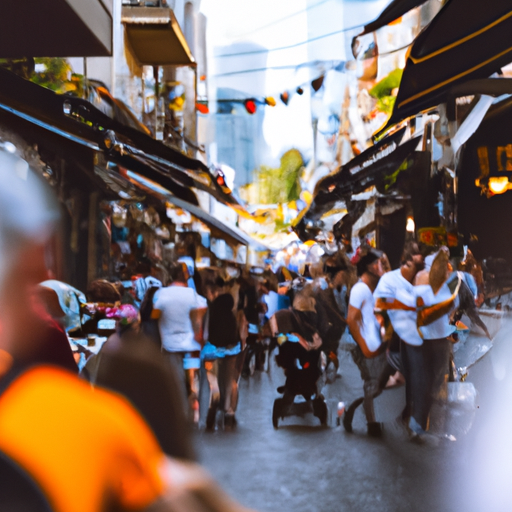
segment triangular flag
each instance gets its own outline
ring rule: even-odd
[[[322,86],[324,81],[324,77],[322,74],[322,76],[316,79],[311,82],[311,85],[315,92],[317,92]]]

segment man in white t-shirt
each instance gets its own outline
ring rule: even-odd
[[[391,346],[388,356],[392,364],[404,374],[406,389],[406,405],[402,414],[402,420],[408,427],[411,416],[418,416],[419,410],[418,391],[422,385],[423,376],[421,371],[422,349],[423,341],[417,330],[416,296],[413,283],[418,272],[422,270],[424,266],[423,257],[416,243],[412,242],[406,245],[403,252],[400,268],[385,274],[378,283],[374,293],[376,301],[376,310],[388,316],[394,331],[398,338],[398,347]]]
[[[193,289],[186,286],[189,276],[186,264],[178,261],[171,269],[170,274],[172,281],[171,285],[161,289],[155,294],[152,318],[158,320],[163,352],[174,366],[178,374],[185,372],[185,378],[188,400],[193,411],[194,420],[198,419],[198,404],[197,400],[198,394],[196,374],[199,369],[199,357],[203,342],[202,335],[203,318],[207,310],[207,301]]]
[[[354,361],[360,370],[364,385],[364,397],[356,400],[347,409],[343,419],[343,426],[347,432],[352,432],[352,421],[355,410],[362,402],[367,422],[367,431],[369,436],[378,437],[382,436],[382,427],[380,423],[376,422],[373,401],[383,390],[388,379],[394,372],[387,362],[380,334],[380,326],[374,314],[375,301],[373,296],[373,292],[383,272],[381,260],[382,254],[372,249],[360,258],[357,264],[357,269],[360,279],[352,289],[350,295],[347,322],[350,332],[356,343],[351,351]]]

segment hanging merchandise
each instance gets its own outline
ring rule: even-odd
[[[221,169],[217,168],[216,168],[214,172],[215,174],[215,178],[217,183],[222,189],[225,193],[231,193],[231,191],[226,182],[225,175]]]
[[[131,203],[129,206],[129,211],[132,218],[134,220],[137,222],[141,222],[141,224],[144,220],[144,208],[142,204],[140,203]]]
[[[127,209],[115,202],[112,205],[112,219],[113,223],[116,228],[122,228],[126,226],[127,216]]]
[[[185,101],[185,90],[183,84],[180,82],[174,82],[170,81],[165,83],[164,88],[164,92],[167,104],[169,109],[175,111],[182,111],[184,107]]]
[[[160,218],[158,212],[151,206],[145,210],[144,213],[144,223],[153,229],[160,225]]]

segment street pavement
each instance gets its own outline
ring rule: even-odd
[[[435,436],[431,442],[420,445],[410,441],[396,420],[404,405],[404,387],[387,390],[376,400],[377,418],[385,423],[383,439],[368,438],[362,407],[356,412],[353,424],[354,432],[349,434],[336,424],[337,402],[342,401],[348,405],[352,400],[362,395],[362,381],[348,351],[340,349],[340,378],[323,389],[330,410],[329,425],[321,428],[318,419],[309,414],[303,417],[291,417],[281,421],[277,430],[273,428],[271,419],[273,400],[279,396],[275,388],[284,383],[283,373],[271,357],[268,371],[255,373],[251,378],[241,380],[237,428],[232,431],[198,432],[197,446],[201,461],[223,488],[244,505],[260,511],[329,512],[360,511],[431,511],[452,512],[490,510],[499,512],[512,509],[512,493],[502,475],[512,476],[512,446],[501,440],[507,436],[508,431],[504,426],[499,439],[497,425],[507,425],[503,409],[494,399],[502,393],[511,405],[512,389],[512,357],[510,339],[512,320],[505,319],[490,351],[485,354],[485,338],[471,335],[463,347],[455,353],[457,366],[482,358],[468,370],[467,383],[473,383],[478,392],[476,402],[464,398],[444,411],[437,411],[434,420]],[[492,492],[496,502],[492,509],[485,506],[492,501],[488,494]],[[462,384],[461,390],[472,390],[471,384]],[[497,441],[493,448],[488,445],[490,439]],[[482,471],[486,471],[487,479],[482,479]]]

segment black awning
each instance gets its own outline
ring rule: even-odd
[[[137,6],[131,7],[123,6],[121,20],[125,27],[128,39],[133,53],[141,65],[152,65],[195,66],[194,58],[171,8],[141,7]]]
[[[268,247],[250,236],[237,227],[228,225],[218,219],[202,209],[198,206],[171,194],[158,182],[152,183],[144,179],[144,176],[140,176],[132,172],[125,173],[133,184],[134,183],[140,188],[146,192],[160,199],[168,202],[188,212],[208,226],[212,231],[212,233],[220,238],[226,238],[233,243],[249,246],[258,251],[269,251]]]
[[[353,175],[355,175],[365,168],[380,160],[395,150],[399,145],[405,133],[404,127],[393,134],[383,139],[358,155],[334,172],[320,180],[316,185],[314,195],[324,192],[333,186],[337,186],[351,180]]]
[[[317,186],[313,201],[308,210],[294,228],[299,233],[303,235],[308,222],[314,222],[331,209],[336,202],[343,199],[350,200],[351,196],[362,192],[372,186],[380,186],[387,176],[395,172],[402,164],[416,149],[420,140],[419,136],[408,140],[402,144],[398,146],[404,134],[403,129],[380,142],[359,155],[344,166],[335,174],[327,176]]]
[[[483,4],[480,0],[450,0],[443,7],[427,28],[417,37],[408,56],[393,112],[387,124],[381,131],[398,122],[444,102],[447,94],[453,87],[468,80],[488,77],[505,65],[512,61],[512,41],[510,37],[512,30],[512,6],[509,0],[489,0]]]
[[[100,0],[4,0],[1,7],[0,26],[0,45],[2,58],[37,57],[61,57],[112,56],[113,25],[111,13]]]
[[[96,150],[107,150],[105,139],[109,130],[124,146],[127,151],[125,155],[118,155],[115,150],[117,146],[110,151],[109,156],[113,161],[129,168],[133,165],[145,165],[151,173],[158,172],[166,182],[166,186],[171,187],[170,183],[164,179],[166,175],[180,187],[194,187],[207,192],[223,203],[229,205],[240,205],[233,196],[223,191],[221,187],[211,175],[208,168],[200,161],[189,157],[167,146],[136,129],[112,119],[97,109],[90,102],[77,98],[58,94],[22,78],[0,67],[0,108],[8,110],[18,116],[23,117],[31,122]],[[190,193],[185,196],[192,200]]]
[[[394,21],[413,9],[425,3],[428,0],[393,0],[382,12],[378,18],[365,26],[363,32],[359,35],[363,35],[377,30]]]

